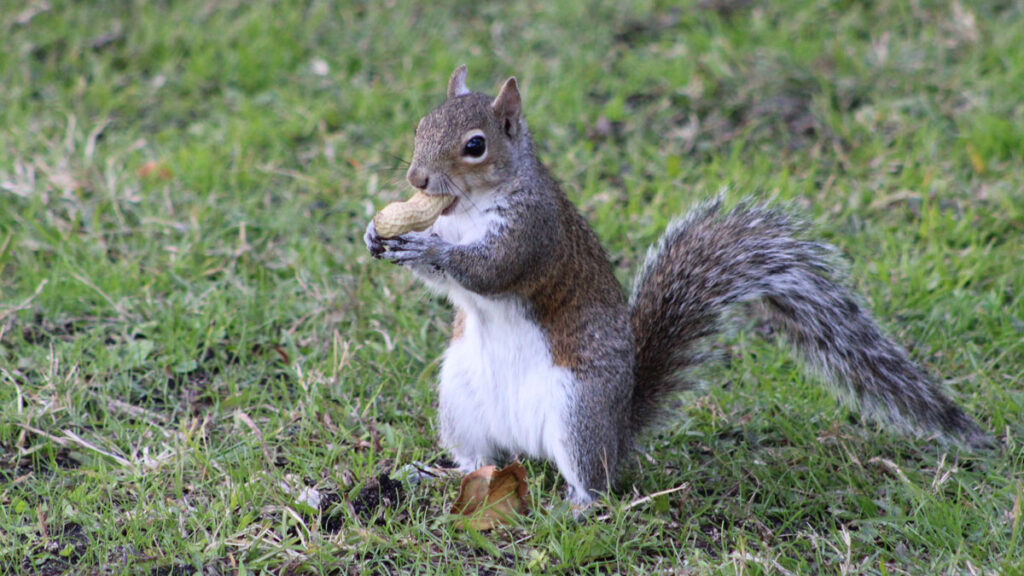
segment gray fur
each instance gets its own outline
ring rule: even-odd
[[[699,362],[697,342],[717,331],[724,311],[740,301],[759,301],[770,323],[788,338],[807,363],[844,399],[860,406],[866,413],[904,429],[922,429],[971,446],[988,445],[989,439],[920,366],[913,362],[905,350],[887,337],[840,279],[833,262],[833,250],[829,246],[800,238],[804,227],[781,210],[744,202],[729,212],[722,212],[720,198],[698,207],[685,218],[672,223],[656,247],[652,247],[636,279],[630,303],[632,323],[637,344],[636,383],[632,422],[637,431],[651,424],[662,409],[666,395],[687,387],[681,371]]]

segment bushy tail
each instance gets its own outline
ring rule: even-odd
[[[897,344],[888,338],[847,288],[834,278],[831,247],[799,238],[803,227],[784,212],[761,205],[743,204],[723,214],[719,199],[696,208],[690,215],[672,224],[658,244],[652,247],[636,279],[630,304],[637,349],[633,420],[637,431],[651,423],[664,409],[666,396],[685,387],[680,372],[700,362],[699,341],[717,331],[724,311],[735,303],[754,300],[763,302],[772,326],[784,333],[809,365],[818,371],[842,396],[856,401],[862,410],[900,426],[924,428],[971,446],[988,445],[988,437]]]

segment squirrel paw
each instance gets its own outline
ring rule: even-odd
[[[439,254],[444,243],[436,234],[409,233],[391,238],[382,238],[376,230],[375,223],[371,220],[367,226],[364,236],[364,243],[373,257],[402,265],[421,264],[436,265],[431,260]]]
[[[379,239],[379,243],[385,250],[379,254],[375,254],[375,257],[401,265],[424,265],[437,267],[437,260],[445,244],[436,234],[410,233],[392,238]]]

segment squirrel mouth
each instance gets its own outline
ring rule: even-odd
[[[441,213],[442,216],[446,216],[450,214],[454,209],[459,202],[459,198],[456,196],[449,206],[446,207]]]

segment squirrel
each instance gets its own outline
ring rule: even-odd
[[[427,195],[450,195],[456,199],[427,230],[382,239],[371,221],[363,238],[372,256],[408,268],[431,289],[446,296],[455,309],[451,340],[443,358],[439,380],[440,441],[464,472],[520,454],[553,462],[568,485],[568,501],[581,508],[613,488],[616,475],[640,434],[664,418],[670,396],[689,387],[684,371],[704,360],[698,344],[720,329],[725,312],[738,303],[754,301],[772,327],[783,333],[804,362],[845,399],[852,400],[867,413],[900,428],[928,432],[967,447],[989,446],[989,437],[898,344],[886,336],[835,269],[834,248],[805,238],[806,226],[781,209],[747,200],[726,212],[720,198],[708,201],[670,224],[660,241],[650,248],[628,299],[598,238],[538,157],[524,117],[517,79],[509,77],[495,98],[467,89],[465,65],[451,73],[446,100],[418,123],[407,181]]]

